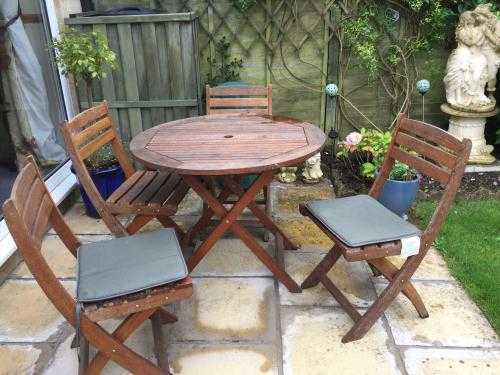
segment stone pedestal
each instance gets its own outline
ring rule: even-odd
[[[496,159],[490,154],[493,150],[493,146],[487,145],[484,136],[484,130],[487,118],[494,116],[498,113],[498,109],[488,112],[479,113],[477,112],[465,112],[456,110],[445,104],[441,105],[441,110],[450,116],[448,132],[459,139],[467,138],[472,141],[472,147],[470,156],[468,162],[470,164],[492,164]]]

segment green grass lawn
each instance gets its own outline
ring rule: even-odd
[[[500,335],[500,200],[477,200],[473,201],[459,201],[451,208],[448,216],[435,243],[436,247],[444,257],[453,276],[460,281],[468,293],[481,309],[496,331]],[[420,221],[421,227],[425,227],[434,211],[436,202],[422,201],[416,204],[415,214]]]

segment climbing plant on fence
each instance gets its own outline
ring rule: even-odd
[[[199,37],[202,71],[206,72],[214,67],[206,62],[215,57],[215,46],[223,36],[232,46],[232,54],[239,54],[244,62],[241,78],[255,84],[273,84],[275,112],[308,120],[324,126],[326,99],[322,91],[327,82],[329,45],[333,26],[330,22],[330,13],[335,1],[315,0],[290,1],[258,0],[252,6],[242,10],[234,5],[233,0],[157,0],[156,5],[169,12],[177,12],[194,11],[199,18]]]
[[[213,61],[217,41],[224,36],[231,45],[231,55],[240,56],[245,63],[241,78],[252,83],[273,83],[275,92],[275,112],[297,117],[319,124],[326,130],[334,122],[344,133],[351,129],[374,124],[382,127],[390,127],[397,112],[409,110],[416,94],[414,86],[417,79],[429,77],[434,72],[436,78],[430,82],[439,86],[445,59],[440,53],[444,41],[452,39],[453,21],[453,10],[446,0],[402,0],[398,1],[358,0],[258,0],[251,1],[221,0],[154,0],[157,6],[169,12],[194,11],[199,18],[199,38],[203,73],[213,68],[207,61]],[[432,111],[438,113],[442,90],[437,86],[427,99]],[[327,82],[338,83],[340,96],[336,99],[325,98],[324,89]],[[435,117],[427,116],[432,122]],[[438,49],[430,50],[438,45]]]

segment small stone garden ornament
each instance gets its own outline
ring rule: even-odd
[[[277,177],[280,182],[285,183],[291,183],[296,181],[297,179],[296,173],[298,168],[296,167],[282,167]]]
[[[321,181],[323,176],[323,173],[321,169],[321,157],[320,153],[318,153],[306,160],[302,174],[304,182],[310,184],[317,183]]]

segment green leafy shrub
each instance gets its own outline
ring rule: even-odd
[[[216,55],[213,59],[209,57],[207,60],[211,68],[207,76],[207,83],[211,86],[216,86],[229,81],[236,81],[240,80],[240,70],[243,65],[242,59],[235,58],[231,59],[230,48],[230,44],[224,36],[216,44],[215,49]]]
[[[387,131],[383,132],[373,129],[362,128],[359,132],[353,132],[348,135],[345,140],[339,143],[339,148],[336,156],[352,164],[353,162],[359,166],[359,172],[362,177],[372,179],[375,177],[376,172],[380,169],[389,146],[391,142],[391,132]],[[389,177],[391,180],[403,181],[413,180],[416,176],[416,171],[403,163],[396,161]]]
[[[90,157],[85,160],[85,164],[89,170],[93,171],[104,168],[109,167],[117,163],[116,157],[115,157],[110,144],[106,144],[101,148],[90,156]]]
[[[69,29],[61,33],[60,37],[53,42],[51,46],[55,53],[55,59],[57,64],[65,75],[72,75],[76,84],[84,81],[86,88],[87,103],[91,106],[93,101],[91,88],[92,80],[98,80],[106,77],[106,68],[110,67],[113,70],[116,66],[116,56],[114,52],[109,49],[106,38],[102,33],[96,32],[80,32],[73,29]],[[103,147],[85,160],[86,166],[91,170],[107,167],[117,162],[109,144]]]
[[[59,38],[52,43],[52,48],[54,49],[56,62],[65,75],[72,75],[76,83],[83,81],[86,86],[88,103],[92,103],[91,82],[95,79],[101,79],[106,77],[106,68],[111,67],[112,69],[116,67],[116,56],[114,52],[110,50],[105,36],[99,32],[81,32],[71,29],[62,32]]]
[[[257,3],[257,0],[232,0],[233,6],[243,13],[250,9],[252,7]]]

